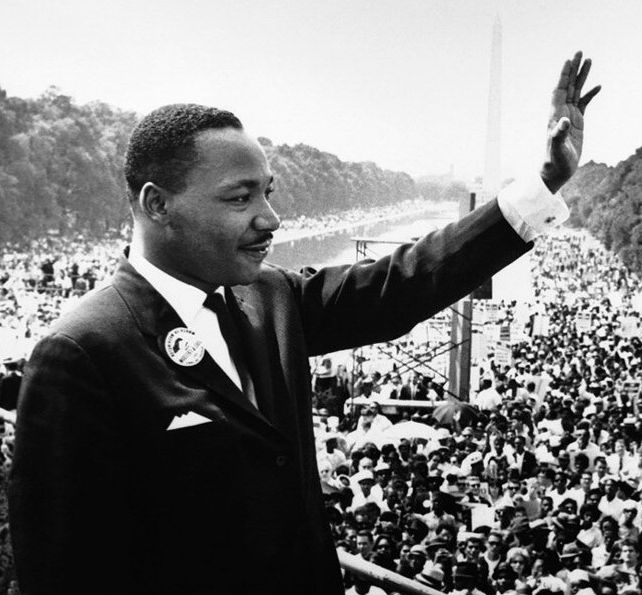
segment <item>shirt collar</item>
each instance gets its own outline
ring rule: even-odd
[[[149,282],[155,290],[159,292],[162,296],[176,312],[184,323],[189,327],[202,307],[207,294],[199,288],[181,281],[155,266],[142,255],[142,246],[134,239],[131,245],[128,258],[129,262],[139,274]],[[219,287],[217,291],[224,295],[223,288]]]

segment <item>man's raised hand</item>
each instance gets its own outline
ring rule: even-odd
[[[554,193],[571,178],[578,166],[583,143],[584,113],[587,105],[602,88],[598,85],[582,96],[582,89],[591,68],[591,59],[586,59],[582,64],[582,52],[577,52],[572,60],[567,60],[564,65],[557,85],[553,92],[551,110],[548,127],[547,150],[547,160],[542,167],[541,176],[550,191]]]

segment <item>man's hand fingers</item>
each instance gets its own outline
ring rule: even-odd
[[[580,51],[575,54],[571,62],[571,66],[569,74],[567,101],[574,101],[577,78],[579,67],[582,57],[582,52]]]
[[[583,64],[579,72],[575,85],[575,93],[573,99],[574,103],[579,103],[581,95],[582,88],[585,82],[590,71],[591,65],[591,59],[586,59]]]
[[[579,101],[578,104],[580,111],[583,115],[588,104],[593,98],[601,89],[601,85],[598,85],[585,94]]]
[[[571,69],[571,60],[566,60],[562,69],[558,83],[554,93],[562,92],[567,93],[569,81],[569,77]]]

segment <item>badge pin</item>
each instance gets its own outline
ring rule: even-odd
[[[194,332],[184,327],[179,327],[169,331],[165,339],[165,350],[172,361],[179,365],[188,367],[196,365],[201,362],[204,356],[205,350],[203,342],[197,338]]]

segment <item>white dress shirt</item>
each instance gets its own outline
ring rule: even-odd
[[[169,304],[176,312],[187,328],[192,331],[203,343],[207,352],[241,391],[242,384],[237,370],[221,332],[217,315],[211,310],[202,306],[207,294],[203,291],[189,284],[185,283],[166,273],[145,259],[142,254],[142,247],[135,237],[131,245],[128,258],[129,262],[134,268]],[[224,292],[222,286],[216,290],[224,296]]]
[[[524,241],[530,241],[539,235],[548,233],[565,221],[569,215],[569,210],[564,201],[559,194],[552,195],[539,175],[531,173],[517,179],[505,188],[499,192],[497,199],[500,210],[507,221]]]

